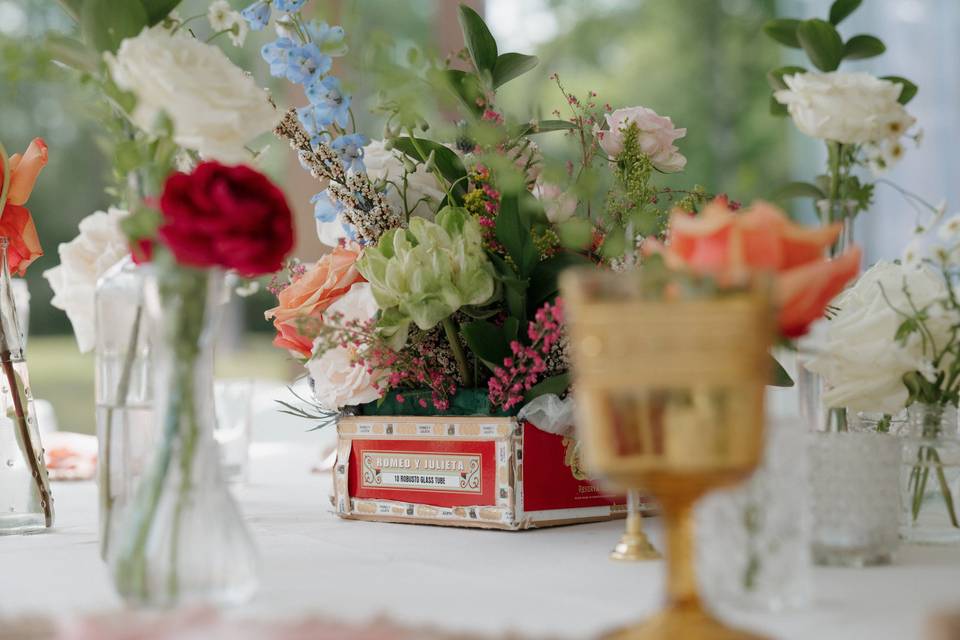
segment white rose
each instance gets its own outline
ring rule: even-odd
[[[338,346],[312,358],[306,366],[314,381],[314,394],[320,404],[330,410],[338,410],[345,406],[361,404],[378,399],[382,395],[378,383],[383,377],[383,373],[376,372],[370,373],[363,365],[354,365],[354,360],[357,355],[357,347],[349,345],[345,347]],[[326,314],[338,313],[342,314],[342,323],[353,320],[368,321],[374,317],[378,310],[369,283],[355,283],[348,292],[327,309]],[[314,350],[318,349],[318,344],[314,344]]]
[[[80,352],[87,352],[95,346],[94,297],[97,281],[109,269],[129,254],[128,240],[118,224],[128,213],[123,210],[111,208],[106,212],[96,212],[83,219],[79,225],[79,235],[70,242],[59,244],[60,265],[44,272],[44,276],[55,293],[51,303],[54,307],[65,311],[73,327]]]
[[[835,407],[847,407],[854,410],[895,414],[905,406],[909,395],[902,380],[904,374],[914,371],[926,372],[930,369],[929,359],[918,336],[914,334],[903,346],[894,340],[895,334],[903,319],[890,305],[907,312],[910,307],[903,288],[907,287],[914,304],[920,308],[947,296],[944,282],[929,269],[879,262],[861,276],[855,285],[842,294],[830,305],[838,310],[832,319],[824,321],[813,349],[817,353],[803,362],[807,369],[822,375],[827,387],[824,397],[825,405]],[[940,349],[949,337],[950,319],[945,316],[930,319],[928,324]]]
[[[381,180],[387,180],[395,184],[388,184],[385,193],[387,201],[394,210],[400,212],[405,211],[403,194],[398,188],[403,186],[404,166],[400,159],[402,152],[385,149],[383,141],[373,140],[364,149],[364,163],[368,177],[374,182]],[[406,203],[411,209],[412,215],[433,221],[439,203],[444,198],[445,193],[438,184],[435,175],[427,170],[419,163],[416,172],[407,174]]]
[[[611,159],[615,159],[623,150],[624,133],[630,124],[636,124],[639,132],[638,142],[642,153],[651,160],[655,168],[666,173],[679,172],[685,167],[686,159],[673,144],[675,140],[685,136],[687,130],[683,128],[675,128],[670,118],[659,115],[651,109],[640,106],[618,109],[606,115],[608,130],[596,130],[598,143]]]
[[[123,40],[115,56],[107,53],[106,58],[113,79],[120,88],[131,92],[137,97],[137,104],[131,116],[136,125],[151,132],[161,113],[165,113],[173,123],[175,143],[183,147],[197,151],[204,157],[228,163],[240,162],[251,158],[245,146],[250,140],[271,129],[279,122],[281,115],[269,102],[267,93],[256,85],[252,77],[233,64],[220,49],[181,32],[173,34],[159,26],[143,30],[138,36]]]
[[[788,88],[774,92],[775,99],[785,105],[799,130],[812,137],[848,144],[862,144],[900,137],[916,122],[898,101],[901,90],[900,84],[877,78],[867,73],[832,72],[821,74],[809,72],[782,76]]]
[[[576,212],[578,201],[575,195],[568,191],[563,191],[559,186],[549,183],[537,182],[532,192],[535,197],[543,203],[546,216],[551,223],[558,224],[570,219]]]

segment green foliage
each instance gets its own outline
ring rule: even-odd
[[[813,64],[822,71],[833,71],[837,69],[844,56],[844,42],[834,26],[828,22],[817,19],[803,21],[797,28],[797,37],[802,47]]]
[[[837,25],[857,9],[863,0],[835,0],[832,4],[829,13],[829,20],[833,25]]]
[[[772,196],[774,200],[785,200],[793,198],[807,198],[822,199],[828,196],[821,188],[814,184],[800,181],[794,181],[786,184],[777,189]]]
[[[526,392],[524,399],[525,402],[529,402],[542,395],[552,394],[560,396],[570,387],[571,379],[569,372],[556,375],[546,378]]]
[[[493,70],[492,77],[494,88],[498,88],[507,82],[531,70],[538,65],[538,57],[516,53],[506,53],[498,56]]]
[[[477,70],[492,77],[498,60],[498,53],[497,44],[481,16],[467,5],[459,5],[459,20],[471,58]]]
[[[435,166],[446,182],[453,196],[454,202],[460,206],[463,202],[463,196],[466,192],[466,170],[461,159],[454,151],[439,143],[426,139],[407,137],[398,137],[393,140],[394,146],[415,161],[424,162],[432,155]]]
[[[501,366],[505,358],[509,357],[511,353],[509,345],[510,340],[505,333],[504,328],[487,321],[475,321],[461,325],[461,331],[470,350],[491,369],[497,366]]]
[[[505,248],[520,277],[525,278],[529,277],[537,263],[539,258],[531,233],[531,223],[528,215],[520,206],[520,198],[518,194],[512,193],[501,196],[500,210],[496,219],[496,238]]]
[[[880,39],[870,35],[861,34],[852,37],[844,43],[843,55],[844,59],[863,59],[877,56],[883,54],[886,50],[886,46]]]
[[[898,76],[883,76],[881,79],[887,80],[901,85],[901,92],[898,100],[902,104],[906,105],[914,98],[918,91],[917,85],[905,78]]]
[[[777,19],[769,21],[765,24],[763,30],[768,36],[783,45],[793,48],[801,48],[801,44],[798,35],[798,31],[801,21],[796,19]]]

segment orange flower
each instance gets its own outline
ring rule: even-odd
[[[32,141],[24,154],[15,154],[9,158],[7,168],[3,167],[4,159],[0,153],[0,174],[9,171],[9,184],[6,201],[0,214],[0,235],[9,238],[8,259],[11,272],[21,276],[25,274],[27,267],[43,254],[35,226],[29,211],[23,206],[28,199],[40,172],[47,163],[48,153],[46,144],[42,139],[37,138]]]
[[[276,346],[293,350],[309,358],[313,341],[298,333],[293,323],[297,320],[313,317],[318,318],[332,304],[346,293],[355,282],[365,281],[355,266],[362,248],[356,242],[335,248],[331,253],[324,256],[301,276],[278,294],[278,306],[265,312],[267,320],[273,319],[279,333],[274,342]]]
[[[854,247],[835,260],[824,259],[824,250],[833,244],[843,227],[840,223],[809,229],[790,221],[782,211],[769,203],[758,201],[745,210],[734,212],[721,201],[713,201],[697,217],[676,209],[671,215],[668,246],[664,248],[653,245],[651,250],[663,253],[668,266],[688,268],[698,273],[710,275],[727,282],[738,281],[755,270],[776,272],[776,297],[780,310],[779,320],[782,334],[789,338],[805,334],[810,323],[822,315],[827,305],[858,272],[861,254],[859,247]]]

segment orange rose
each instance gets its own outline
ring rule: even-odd
[[[23,276],[29,265],[43,254],[35,226],[29,211],[23,206],[27,201],[42,168],[46,165],[48,156],[47,147],[42,139],[37,138],[32,141],[24,154],[14,154],[7,162],[7,167],[3,167],[4,159],[0,152],[0,175],[9,172],[9,183],[6,198],[0,217],[0,235],[9,238],[8,261],[11,272]]]
[[[312,341],[298,333],[294,324],[297,320],[312,317],[319,318],[326,309],[348,291],[354,283],[364,280],[355,266],[362,248],[354,242],[334,249],[331,253],[324,256],[301,276],[278,294],[278,306],[265,312],[265,318],[273,320],[279,334],[273,343],[277,346],[289,349],[308,357],[312,349]]]
[[[734,212],[721,202],[710,203],[697,217],[676,209],[671,215],[668,246],[651,248],[662,253],[669,266],[688,268],[698,273],[711,275],[721,280],[736,281],[756,270],[777,272],[775,288],[780,311],[779,319],[782,335],[796,337],[805,334],[810,323],[822,315],[827,305],[859,271],[861,251],[855,246],[834,261],[824,258],[824,250],[833,244],[842,229],[841,223],[815,228],[808,228],[794,223],[778,208],[761,200],[742,211]]]

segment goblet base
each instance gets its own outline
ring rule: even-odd
[[[610,559],[616,561],[640,561],[657,560],[662,558],[662,554],[652,545],[645,535],[642,534],[638,535],[625,533],[609,555]]]
[[[712,640],[769,640],[768,638],[746,631],[729,627],[699,608],[689,608],[673,607],[659,613],[638,625],[622,628],[603,636],[601,640],[677,640],[681,639]]]

